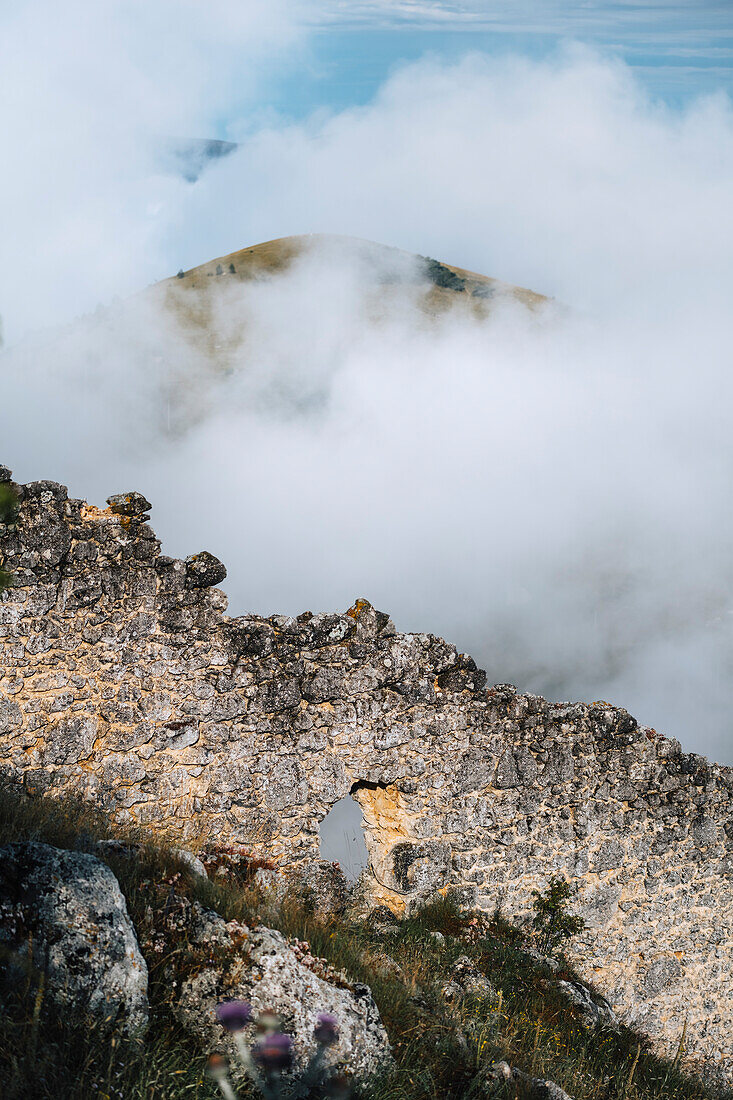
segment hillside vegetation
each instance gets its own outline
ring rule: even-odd
[[[32,972],[6,998],[0,1023],[0,1076],[7,1099],[36,1098],[212,1098],[219,1095],[216,1084],[205,1075],[205,1055],[183,1035],[171,1012],[170,987],[164,977],[173,965],[180,976],[197,964],[169,918],[172,897],[195,899],[225,917],[252,926],[262,922],[308,944],[313,955],[371,987],[394,1049],[395,1065],[378,1078],[352,1085],[358,1100],[452,1100],[520,1096],[514,1084],[491,1078],[490,1067],[500,1060],[561,1085],[574,1100],[720,1100],[724,1095],[682,1071],[683,1050],[673,1063],[653,1056],[646,1038],[627,1029],[589,1028],[556,984],[559,979],[578,980],[565,961],[540,958],[527,930],[514,927],[497,914],[492,917],[461,911],[442,898],[400,922],[383,913],[359,918],[324,918],[306,898],[277,905],[254,881],[252,862],[222,851],[213,862],[220,872],[201,882],[172,850],[149,836],[114,833],[117,838],[140,846],[134,857],[108,851],[103,857],[118,878],[149,969],[151,1022],[145,1043],[102,1039],[90,1022],[82,1026],[53,1015]],[[0,846],[16,840],[39,840],[58,847],[98,852],[95,842],[114,836],[105,817],[87,804],[29,794],[17,785],[6,781],[0,790]],[[480,977],[474,994],[455,995],[456,964]],[[151,931],[167,931],[163,952]]]

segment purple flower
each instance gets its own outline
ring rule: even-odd
[[[286,1070],[291,1067],[293,1060],[293,1046],[291,1037],[283,1033],[273,1033],[266,1036],[253,1047],[253,1056],[262,1068],[267,1072]]]
[[[326,1013],[318,1014],[316,1026],[314,1032],[314,1037],[318,1043],[327,1046],[332,1045],[338,1041],[339,1033],[337,1020],[333,1015]]]
[[[249,1003],[242,1001],[227,1001],[216,1005],[216,1014],[219,1021],[228,1031],[233,1032],[240,1030],[248,1023],[252,1020],[252,1009]]]

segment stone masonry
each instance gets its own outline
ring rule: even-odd
[[[563,874],[578,885],[577,909],[589,924],[574,946],[576,962],[626,1019],[652,1035],[662,1051],[675,1051],[686,1022],[686,1047],[695,1060],[733,1074],[733,771],[690,754],[610,703],[551,703],[505,684],[488,687],[472,659],[434,635],[398,633],[389,618],[360,599],[344,614],[227,618],[222,564],[205,552],[181,562],[165,556],[147,521],[148,501],[134,493],[112,497],[106,511],[69,498],[63,485],[38,481],[18,488],[21,510],[0,532],[1,565],[13,574],[13,585],[0,599],[0,767],[36,789],[84,794],[122,823],[147,825],[191,846],[207,836],[243,845],[290,868],[318,856],[319,824],[334,803],[350,792],[362,808],[374,899],[402,912],[436,890],[456,892],[468,902],[522,920],[530,911],[532,889],[544,889],[551,873]]]

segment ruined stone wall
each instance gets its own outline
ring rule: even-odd
[[[291,866],[318,854],[318,824],[336,801],[351,791],[362,806],[376,897],[401,910],[429,891],[453,889],[487,909],[521,917],[529,912],[532,888],[543,889],[551,872],[565,875],[579,884],[578,909],[590,925],[575,948],[580,968],[605,991],[617,1009],[672,1051],[687,1019],[687,1046],[699,1057],[733,1066],[733,770],[709,764],[610,705],[551,703],[503,684],[489,688],[472,660],[432,634],[398,634],[389,618],[361,600],[345,614],[226,618],[221,565],[204,553],[182,562],[165,557],[145,518],[147,502],[130,494],[103,511],[67,497],[64,487],[42,481],[19,488],[21,507],[15,523],[0,529],[0,550],[15,582],[0,601],[0,767],[54,791],[81,791],[120,820],[163,828],[190,842],[205,834],[241,843]]]

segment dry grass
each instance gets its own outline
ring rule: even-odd
[[[44,1004],[37,1012],[34,982],[16,990],[0,1021],[0,1075],[8,1098],[54,1097],[207,1098],[216,1095],[203,1076],[204,1058],[175,1030],[166,983],[158,978],[175,955],[180,973],[204,964],[172,938],[161,955],[150,950],[149,923],[159,921],[170,895],[199,902],[245,924],[268,923],[291,937],[308,941],[313,954],[371,986],[394,1048],[396,1065],[386,1076],[356,1086],[356,1096],[362,1100],[470,1100],[474,1097],[513,1095],[486,1081],[486,1069],[501,1058],[526,1071],[555,1081],[577,1100],[719,1100],[723,1097],[671,1062],[654,1057],[645,1038],[629,1030],[588,1032],[554,985],[552,971],[525,954],[523,933],[497,916],[492,919],[462,913],[442,899],[397,926],[392,935],[380,934],[364,923],[324,922],[302,905],[274,906],[252,883],[246,861],[240,861],[232,874],[204,884],[192,878],[172,851],[138,835],[122,838],[144,843],[133,858],[110,854],[104,857],[118,876],[150,967],[151,1029],[144,1045],[125,1044],[113,1049],[89,1028],[80,1030],[54,1017]],[[95,840],[111,836],[104,816],[83,803],[28,796],[10,783],[0,789],[0,844],[13,839],[36,839],[64,847],[92,848]],[[471,997],[449,1008],[441,994],[457,956],[468,955],[501,994],[491,1002]]]
[[[414,272],[414,296],[409,296],[423,325],[450,312],[482,320],[491,314],[496,297],[514,300],[533,311],[548,300],[529,290],[450,265],[444,265],[449,271],[465,280],[466,290],[459,292],[448,288],[426,284],[417,257],[404,251],[346,237],[317,234],[276,239],[236,251],[164,280],[141,293],[152,302],[163,305],[193,348],[209,360],[214,373],[226,373],[247,360],[248,336],[246,320],[235,321],[240,312],[246,318],[246,311],[238,307],[247,284],[270,279],[287,272],[294,262],[318,247],[334,250],[334,256],[348,255],[350,250],[367,249],[388,268],[391,262],[399,265],[400,270]],[[370,321],[377,323],[394,314],[394,289],[375,278],[374,287],[364,286]]]

